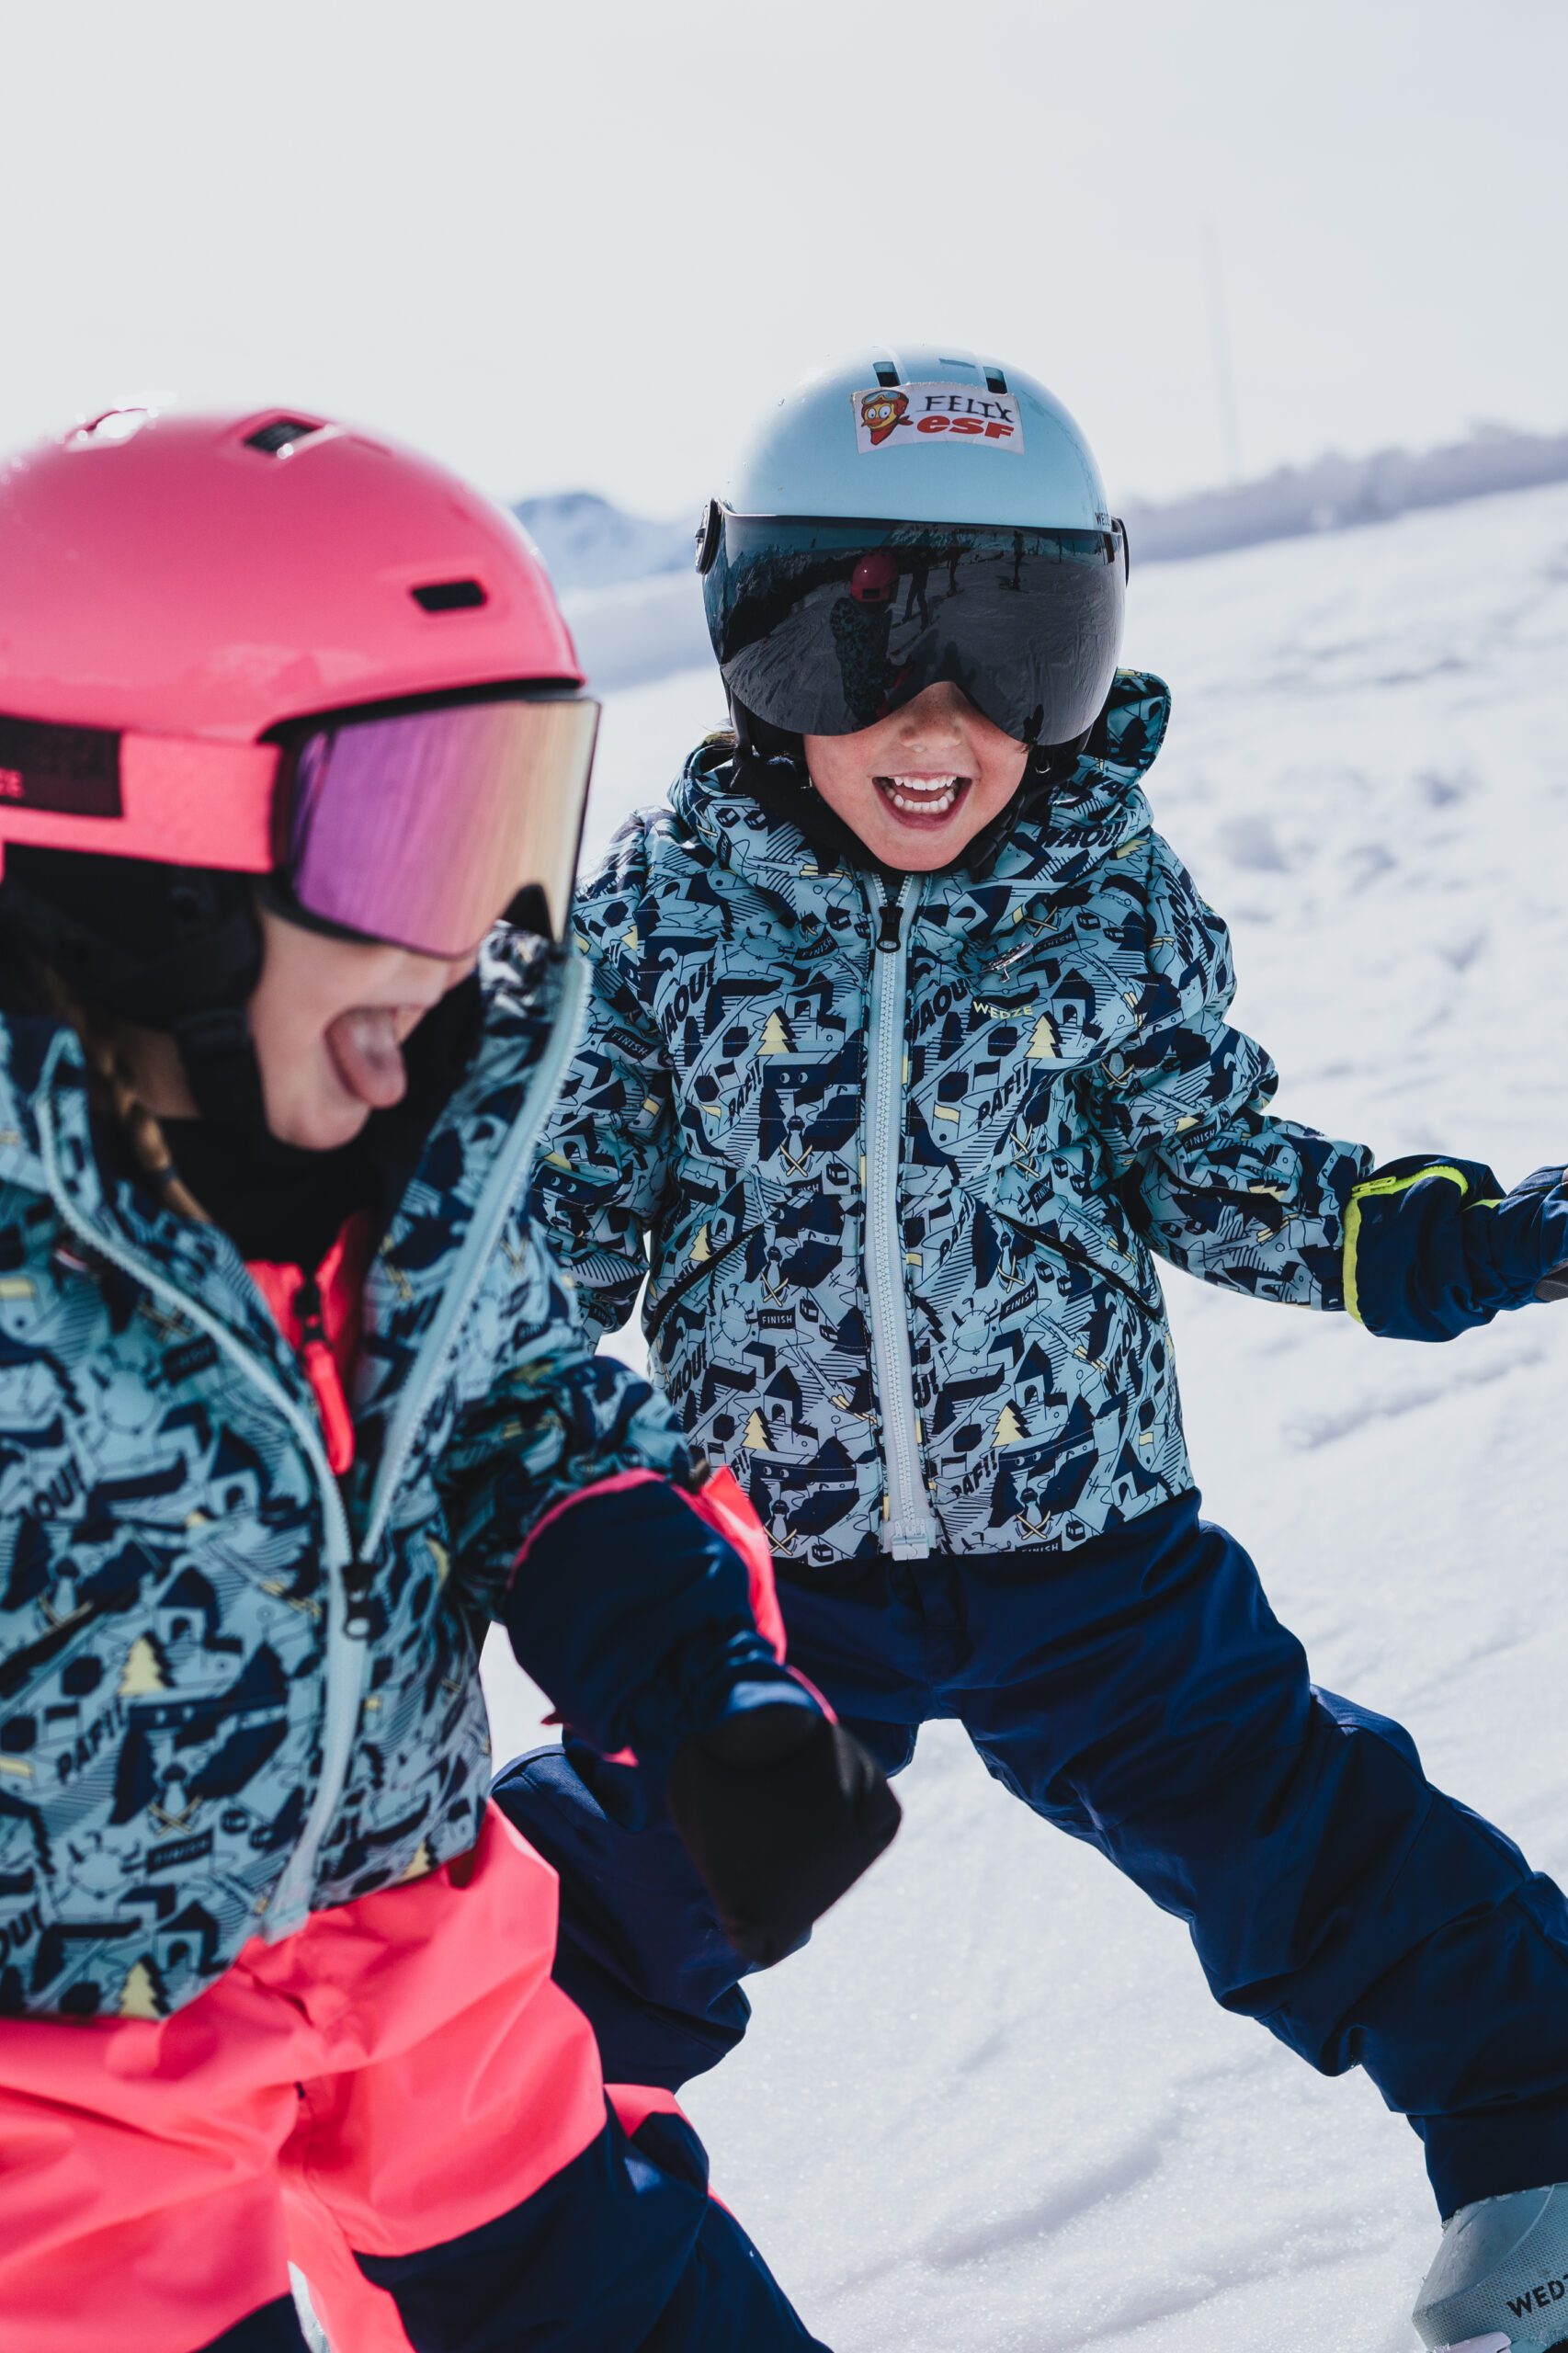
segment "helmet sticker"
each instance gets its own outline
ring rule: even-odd
[[[1018,402],[1011,395],[976,387],[972,383],[921,382],[892,389],[878,387],[852,392],[858,450],[864,455],[886,447],[938,446],[955,437],[972,445],[999,449],[1023,450],[1024,432]]]

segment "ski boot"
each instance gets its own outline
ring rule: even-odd
[[[1414,2318],[1424,2346],[1437,2353],[1568,2353],[1568,2185],[1562,2184],[1473,2202],[1459,2210],[1446,2223],[1438,2252],[1419,2293]]]

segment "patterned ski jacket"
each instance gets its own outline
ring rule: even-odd
[[[1270,1058],[1226,1018],[1234,982],[1227,932],[1153,824],[1140,782],[1161,745],[1170,706],[1161,681],[1125,671],[1078,769],[1044,824],[1022,824],[986,871],[902,880],[821,865],[802,836],[734,788],[726,738],[699,748],[672,791],[673,808],[632,819],[579,898],[576,920],[595,969],[588,1028],[551,1121],[534,1197],[589,1319],[609,1329],[626,1321],[652,1259],[643,1318],[653,1364],[696,1440],[735,1470],[783,1557],[817,1569],[861,1553],[1060,1549],[1124,1522],[1191,1485],[1155,1253],[1210,1280],[1302,1307],[1356,1307],[1373,1330],[1438,1338],[1529,1296],[1550,1254],[1528,1203],[1494,1237],[1459,1211],[1498,1195],[1489,1170],[1415,1161],[1374,1177],[1370,1153],[1273,1117]]]
[[[253,1934],[287,1935],[307,1915],[437,1865],[474,1843],[491,1778],[478,1650],[528,1531],[574,1490],[632,1471],[684,1470],[688,1451],[650,1390],[584,1339],[564,1286],[518,1201],[569,1036],[549,1018],[571,978],[513,952],[488,959],[486,1029],[366,1276],[361,1343],[350,1380],[357,1457],[341,1487],[329,1470],[311,1388],[224,1233],[174,1218],[99,1168],[75,1037],[44,1021],[0,1025],[0,2008],[74,2015],[159,2015],[199,1991]],[[684,1653],[665,1662],[644,1590],[635,1624],[578,1602],[597,1588],[592,1546],[533,1547],[507,1616],[537,1625],[552,1698],[607,1743],[667,1744],[693,1687],[692,1641],[734,1660],[757,1640],[744,1604],[714,1574],[676,1602]]]

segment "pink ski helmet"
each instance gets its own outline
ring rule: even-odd
[[[887,550],[876,550],[861,557],[855,566],[849,580],[849,593],[856,601],[867,605],[881,605],[892,602],[896,595],[899,574],[896,558]]]
[[[9,856],[0,904],[37,941],[53,906],[74,920],[78,949],[85,858],[141,861],[124,879],[152,966],[168,964],[156,876],[199,870],[210,879],[213,936],[229,943],[193,992],[203,941],[185,940],[176,995],[233,1007],[253,984],[260,951],[252,877],[301,920],[453,960],[471,951],[503,913],[558,938],[565,921],[597,716],[540,559],[514,519],[436,463],[361,431],[297,410],[192,417],[119,408],[0,465],[0,859]],[[169,974],[138,1005],[136,956],[122,937],[114,958],[116,1001],[128,1017],[174,1029],[202,1096]],[[236,906],[244,902],[245,953],[235,959]],[[105,902],[101,883],[88,894],[96,923]]]

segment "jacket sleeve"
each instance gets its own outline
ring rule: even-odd
[[[646,1759],[668,1754],[687,1733],[706,1729],[739,1706],[801,1695],[756,1622],[752,1570],[712,1517],[692,1505],[698,1470],[672,1414],[646,1383],[611,1357],[597,1355],[536,1226],[526,1220],[508,1241],[514,1260],[522,1256],[533,1336],[507,1347],[505,1372],[483,1404],[463,1414],[440,1471],[456,1560],[466,1590],[483,1592],[491,1614],[505,1626],[519,1662],[577,1732],[608,1755],[630,1746]]]
[[[1342,1263],[1346,1208],[1355,1187],[1372,1174],[1372,1154],[1358,1144],[1336,1142],[1272,1114],[1278,1074],[1265,1050],[1227,1020],[1235,984],[1229,935],[1165,842],[1151,835],[1142,866],[1121,881],[1131,901],[1120,927],[1121,943],[1141,950],[1132,1038],[1096,1065],[1088,1082],[1091,1116],[1132,1220],[1156,1252],[1203,1279],[1287,1303],[1329,1309],[1345,1305]]]
[[[1568,1198],[1552,1189],[1561,1171],[1544,1171],[1508,1196],[1483,1164],[1424,1155],[1376,1168],[1369,1150],[1278,1118],[1270,1108],[1278,1076],[1263,1047],[1228,1023],[1235,979],[1227,931],[1167,846],[1153,835],[1121,937],[1143,949],[1138,1027],[1131,1042],[1108,1055],[1090,1080],[1091,1113],[1132,1220],[1154,1249],[1190,1273],[1261,1298],[1328,1310],[1346,1309],[1379,1336],[1442,1340],[1540,1295],[1552,1267],[1568,1256]]]

